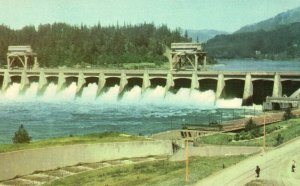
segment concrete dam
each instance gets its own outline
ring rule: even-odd
[[[300,74],[295,72],[225,72],[203,71],[180,71],[158,70],[112,70],[90,69],[57,69],[15,70],[0,69],[0,81],[1,91],[5,92],[12,83],[20,83],[19,92],[25,92],[32,82],[38,83],[38,94],[42,95],[49,83],[55,83],[57,93],[72,83],[76,82],[76,96],[80,96],[84,87],[91,83],[96,83],[98,87],[97,90],[97,95],[99,95],[110,87],[117,85],[119,86],[119,97],[126,91],[136,86],[140,86],[143,92],[152,87],[160,86],[164,87],[165,95],[169,91],[176,91],[182,88],[186,88],[195,89],[201,91],[214,90],[216,99],[223,98],[243,98],[243,105],[249,105],[253,103],[260,104],[265,101],[267,96],[272,97],[277,97],[290,96],[298,92],[300,88]]]

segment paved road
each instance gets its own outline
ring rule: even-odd
[[[196,183],[196,185],[201,186],[242,186],[249,182],[253,180],[267,180],[268,185],[281,186],[300,186],[300,138],[298,138],[285,145],[270,151],[263,153],[257,155],[239,163],[222,171],[208,177]],[[255,169],[256,165],[259,165],[261,169],[261,178],[255,178]],[[291,172],[291,166],[294,159],[296,162],[296,172]]]

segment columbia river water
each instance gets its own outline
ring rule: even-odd
[[[10,143],[15,132],[22,123],[34,140],[63,136],[91,133],[110,131],[125,132],[123,133],[150,135],[159,132],[168,130],[181,128],[183,124],[206,124],[216,121],[220,122],[236,118],[247,117],[261,113],[261,105],[256,105],[245,107],[241,106],[242,98],[224,99],[215,100],[215,93],[211,90],[201,92],[197,90],[192,90],[185,88],[179,89],[176,93],[168,92],[166,96],[164,94],[164,88],[160,86],[150,89],[142,94],[140,87],[136,86],[124,93],[122,98],[118,100],[118,84],[110,88],[104,93],[96,98],[97,84],[90,84],[84,89],[81,97],[75,97],[76,87],[76,83],[71,84],[59,93],[56,93],[56,84],[50,83],[42,96],[37,96],[38,83],[31,83],[25,94],[19,95],[19,83],[14,83],[4,92],[0,93],[0,143]],[[216,65],[209,67],[209,70],[222,71],[300,71],[300,61],[286,61],[282,62],[276,61],[231,60],[230,60],[225,60]]]

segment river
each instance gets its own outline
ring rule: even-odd
[[[45,138],[98,132],[113,131],[135,134],[152,135],[150,134],[168,130],[181,128],[183,124],[197,124],[201,123],[206,124],[216,121],[220,122],[231,119],[254,115],[260,113],[261,106],[241,107],[242,99],[238,98],[226,100],[220,99],[215,102],[215,94],[211,89],[203,92],[182,88],[175,93],[169,92],[165,95],[163,87],[159,86],[148,90],[142,94],[140,87],[136,86],[124,94],[122,98],[118,99],[118,84],[110,88],[104,93],[96,98],[97,84],[90,84],[84,89],[81,97],[75,97],[76,87],[76,83],[72,83],[61,92],[56,93],[56,85],[50,82],[43,96],[37,96],[38,83],[31,83],[30,86],[23,95],[19,94],[19,84],[14,83],[4,92],[0,93],[0,143],[11,143],[14,133],[22,123],[34,140],[45,139]],[[300,71],[300,61],[288,61],[284,62],[272,61],[232,60],[222,60],[220,63],[209,67],[210,70],[227,71]]]

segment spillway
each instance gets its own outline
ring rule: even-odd
[[[57,84],[53,83],[48,84],[43,94],[39,96],[37,95],[38,89],[38,83],[34,82],[29,86],[24,93],[19,93],[20,83],[12,83],[5,92],[0,94],[0,101],[16,101],[18,100],[23,102],[54,101],[60,101],[67,102],[65,101],[82,102],[92,102],[100,104],[117,104],[154,105],[161,106],[165,105],[172,106],[183,106],[183,105],[201,108],[201,109],[222,108],[240,108],[242,103],[242,99],[236,98],[225,100],[227,99],[219,99],[215,101],[215,92],[212,90],[202,91],[196,90],[192,90],[189,88],[181,88],[175,93],[170,91],[170,92],[165,93],[165,88],[159,85],[154,88],[150,88],[142,93],[142,87],[136,86],[124,92],[121,98],[119,96],[119,85],[115,85],[109,88],[99,96],[97,96],[97,91],[98,85],[95,83],[91,83],[84,87],[81,96],[77,97],[76,92],[77,86],[75,82],[72,83],[60,91],[57,91]]]

